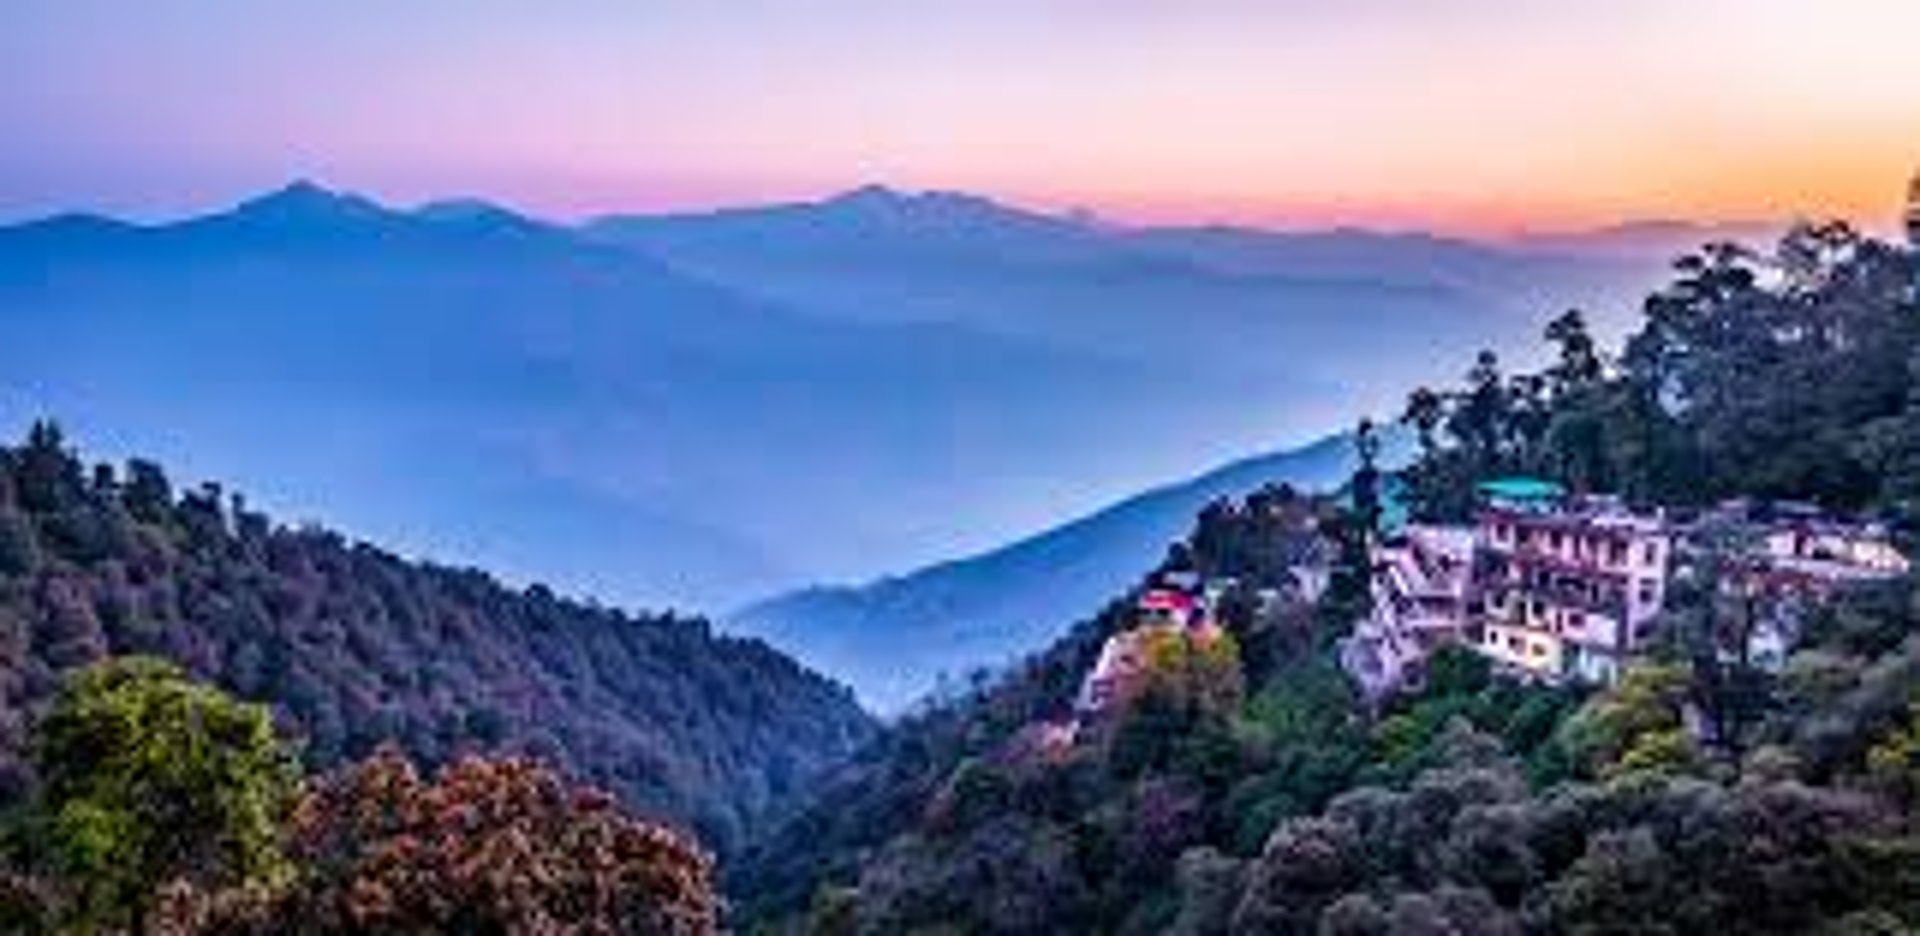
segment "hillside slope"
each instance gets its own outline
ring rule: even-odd
[[[1333,499],[1289,498],[1282,490],[1201,514],[1180,564],[1225,589],[1206,628],[1134,633],[1148,650],[1122,669],[1124,689],[1095,709],[1076,702],[1109,637],[1143,623],[1129,594],[1002,677],[906,719],[836,774],[806,809],[731,869],[747,918],[793,921],[783,932],[1179,933],[1907,933],[1920,919],[1911,880],[1920,827],[1920,578],[1839,576],[1817,586],[1752,587],[1747,540],[1763,531],[1717,520],[1673,525],[1678,557],[1650,635],[1610,687],[1519,678],[1469,645],[1434,648],[1421,682],[1383,699],[1363,697],[1339,665],[1339,644],[1365,606],[1364,518]],[[1911,548],[1920,437],[1915,253],[1832,226],[1796,230],[1774,255],[1729,254],[1684,266],[1648,301],[1630,365],[1611,371],[1582,366],[1596,351],[1576,323],[1562,323],[1553,370],[1446,388],[1440,429],[1400,477],[1399,494],[1420,517],[1444,517],[1484,480],[1517,471],[1593,480],[1681,516],[1725,498],[1809,504],[1889,522]],[[1288,590],[1287,556],[1304,537],[1331,537],[1331,587],[1314,602]],[[1783,664],[1751,654],[1755,626],[1785,616],[1795,635]],[[1690,407],[1644,406],[1669,388]],[[1766,278],[1794,257],[1796,276]],[[1276,600],[1246,600],[1263,585]]]
[[[1245,459],[1188,481],[1149,491],[1052,530],[993,551],[862,586],[810,588],[760,602],[729,617],[729,624],[784,648],[812,666],[850,683],[868,706],[883,712],[896,712],[934,688],[942,674],[958,678],[979,667],[997,667],[1046,646],[1076,620],[1087,617],[1161,558],[1168,546],[1183,535],[1200,509],[1215,498],[1242,496],[1268,484],[1284,482],[1305,488],[1326,488],[1343,481],[1352,470],[1352,445],[1341,435],[1291,451]]]
[[[270,702],[318,768],[360,757],[389,740],[430,764],[469,748],[530,752],[611,789],[633,804],[692,826],[711,844],[723,850],[872,735],[873,725],[848,693],[759,642],[715,635],[702,620],[621,612],[557,597],[542,586],[515,592],[478,571],[413,563],[326,530],[281,528],[213,485],[176,496],[161,469],[148,462],[88,469],[48,426],[39,426],[23,446],[0,448],[0,800],[11,799],[30,781],[21,758],[27,725],[68,671],[110,654],[162,655],[244,697]]]

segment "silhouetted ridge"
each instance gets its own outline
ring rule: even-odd
[[[355,194],[331,190],[311,181],[302,179],[292,182],[278,190],[243,201],[228,213],[229,217],[260,223],[301,223],[378,220],[392,216],[392,212],[371,199]]]

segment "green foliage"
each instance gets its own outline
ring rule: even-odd
[[[25,576],[35,571],[41,562],[40,550],[36,533],[25,515],[9,506],[0,503],[0,575]]]
[[[1553,737],[1580,700],[1574,691],[1521,683],[1494,675],[1485,657],[1461,647],[1443,647],[1429,658],[1425,684],[1416,692],[1399,697],[1374,723],[1369,744],[1371,762],[1363,776],[1373,781],[1399,785],[1444,760],[1450,734],[1464,728],[1496,740],[1501,749],[1525,763],[1531,776],[1544,783],[1561,777],[1558,749]]]
[[[156,659],[122,657],[77,672],[38,726],[35,750],[43,785],[18,818],[28,837],[7,836],[8,869],[0,872],[0,928],[9,933],[116,932],[201,936],[265,936],[269,934],[622,932],[706,936],[719,926],[711,859],[684,835],[630,816],[603,792],[569,785],[534,760],[465,758],[428,782],[391,748],[362,764],[299,789],[297,772],[263,708],[234,701]]]
[[[1558,358],[1541,373],[1507,376],[1490,353],[1480,356],[1457,391],[1416,390],[1402,419],[1421,433],[1423,456],[1406,477],[1420,515],[1456,519],[1470,508],[1474,483],[1503,473],[1556,476],[1576,490],[1620,492],[1635,502],[1685,505],[1731,495],[1810,500],[1841,508],[1876,506],[1909,513],[1920,500],[1920,393],[1912,364],[1920,353],[1920,315],[1914,314],[1912,257],[1836,223],[1798,226],[1768,257],[1728,244],[1711,245],[1677,262],[1674,281],[1647,299],[1645,321],[1616,362],[1602,356],[1578,312],[1561,316],[1545,329]]]
[[[1301,661],[1274,675],[1248,704],[1238,725],[1246,749],[1248,769],[1233,785],[1223,806],[1231,821],[1231,836],[1223,843],[1231,854],[1256,854],[1274,827],[1284,819],[1316,812],[1350,784],[1369,756],[1364,716],[1355,693],[1338,668],[1320,660]]]
[[[1383,475],[1377,465],[1379,442],[1373,422],[1362,419],[1355,431],[1355,443],[1360,462],[1347,484],[1345,504],[1328,525],[1336,550],[1327,591],[1321,602],[1322,613],[1334,633],[1345,634],[1353,622],[1365,618],[1372,609],[1372,564],[1373,548],[1379,540],[1384,510],[1382,487]]]
[[[276,737],[265,708],[238,703],[212,689],[189,681],[177,668],[155,659],[123,658],[89,667],[74,674],[39,727],[34,758],[44,784],[40,808],[54,865],[76,894],[76,918],[90,925],[119,926],[141,922],[163,883],[180,881],[211,887],[278,884],[287,874],[278,825],[295,789],[293,762]]]
[[[41,423],[17,446],[0,445],[0,672],[8,676],[0,701],[0,797],[22,796],[32,784],[21,726],[47,705],[66,673],[113,655],[149,654],[183,662],[227,691],[269,703],[302,740],[301,754],[309,767],[339,766],[392,741],[427,765],[443,764],[469,752],[503,749],[536,753],[641,805],[691,825],[725,849],[872,735],[875,726],[846,692],[763,644],[716,635],[706,621],[670,615],[632,614],[560,599],[543,587],[512,590],[479,572],[411,562],[324,530],[282,528],[215,485],[179,492],[158,465],[136,460],[121,471],[85,465],[53,424]]]
[[[1920,801],[1920,705],[1914,705],[1905,723],[1897,726],[1883,739],[1868,751],[1866,764],[1869,777],[1878,785],[1903,802],[1910,804]]]
[[[1614,687],[1593,699],[1566,723],[1561,739],[1571,761],[1584,777],[1610,780],[1631,773],[1677,774],[1697,771],[1703,761],[1685,726],[1683,711],[1691,685],[1689,671],[1674,665],[1648,664],[1630,668]]]
[[[1147,635],[1145,643],[1146,668],[1142,676],[1142,692],[1162,696],[1173,707],[1192,711],[1200,716],[1222,717],[1239,709],[1244,689],[1238,642],[1230,634],[1222,632],[1206,635],[1168,630]]]

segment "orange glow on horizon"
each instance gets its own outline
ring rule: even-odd
[[[399,11],[352,4],[266,12],[211,4],[160,14],[99,0],[34,4],[21,29],[1,30],[0,135],[36,142],[0,162],[0,218],[80,208],[140,213],[199,206],[309,175],[401,202],[472,193],[558,217],[811,199],[865,183],[971,191],[1045,209],[1085,208],[1118,221],[1414,228],[1481,234],[1671,218],[1721,221],[1837,214],[1871,227],[1889,223],[1920,154],[1920,0],[1351,0],[1337,5],[1304,0],[984,0],[906,5],[840,0],[741,5],[675,0],[633,4],[488,5],[422,0]]]

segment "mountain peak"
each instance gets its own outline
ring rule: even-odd
[[[882,184],[867,184],[843,192],[826,200],[825,204],[855,207],[913,209],[927,210],[931,209],[965,207],[1013,212],[1017,210],[980,195],[954,190],[938,190],[906,191]]]
[[[328,198],[335,197],[336,193],[309,178],[300,177],[292,180],[274,193],[270,193],[269,197],[300,198]]]
[[[982,195],[950,190],[904,191],[880,184],[870,184],[841,193],[820,203],[820,207],[866,221],[882,223],[894,227],[947,229],[1010,228],[1051,228],[1077,226],[1072,220],[1011,206]]]
[[[908,194],[883,184],[869,183],[843,192],[827,199],[826,204],[852,206],[882,206],[897,205],[908,201],[912,198]]]
[[[479,198],[466,197],[434,200],[420,205],[412,211],[413,216],[431,222],[471,225],[499,230],[528,231],[542,226],[539,222],[508,207]]]
[[[276,190],[242,202],[230,213],[235,217],[274,222],[333,220],[368,220],[387,216],[387,210],[372,200],[355,194],[332,190],[302,177]]]

